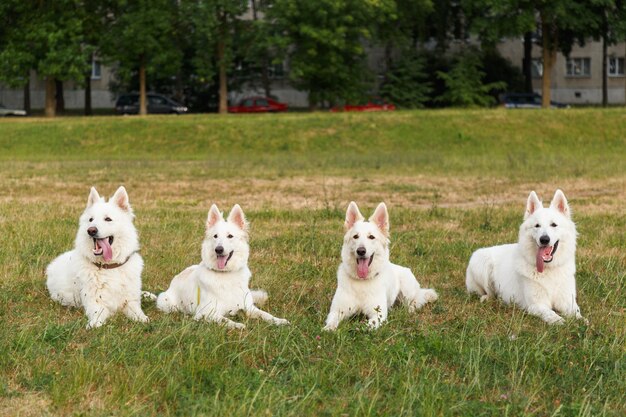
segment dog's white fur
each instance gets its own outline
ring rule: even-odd
[[[278,325],[290,324],[287,320],[275,317],[257,307],[255,303],[260,305],[267,300],[267,293],[261,290],[251,291],[248,286],[251,274],[247,264],[249,255],[248,226],[244,213],[239,205],[234,205],[226,221],[215,204],[209,211],[206,226],[206,233],[201,252],[202,263],[187,268],[173,278],[168,290],[157,297],[157,307],[164,312],[172,312],[177,311],[192,315],[194,319],[220,323],[232,328],[245,328],[244,324],[233,321],[227,317],[242,311],[249,317],[259,318]],[[223,254],[229,257],[225,264],[216,253],[217,248],[223,248]]]
[[[471,256],[466,274],[466,284],[468,292],[479,294],[482,302],[496,295],[507,303],[514,303],[531,314],[539,317],[549,324],[561,324],[565,321],[555,310],[566,316],[584,320],[576,301],[575,262],[576,238],[577,234],[575,225],[571,219],[571,212],[566,198],[561,190],[557,190],[549,207],[545,209],[534,191],[528,197],[524,221],[520,226],[518,243],[497,246],[479,249]],[[539,247],[554,246],[557,241],[558,245],[549,263],[545,262],[542,273],[537,265]],[[539,241],[543,236],[544,242]]]
[[[342,249],[342,260],[337,273],[337,289],[333,299],[324,330],[335,330],[342,320],[356,314],[363,313],[368,319],[368,326],[373,329],[378,328],[387,318],[389,309],[399,297],[407,304],[410,312],[417,310],[427,303],[438,299],[437,293],[431,289],[422,289],[410,269],[391,263],[389,259],[389,218],[387,208],[383,202],[379,204],[369,221],[365,221],[356,204],[351,202],[346,212],[345,227],[346,232]],[[359,267],[359,261],[364,263]]]
[[[122,185],[107,203],[92,186],[85,211],[80,217],[78,232],[75,241],[75,248],[71,251],[64,253],[52,261],[47,268],[47,287],[52,299],[66,306],[83,307],[89,321],[87,328],[99,327],[111,316],[119,310],[134,321],[148,322],[148,318],[141,309],[141,276],[143,261],[138,252],[139,244],[137,232],[133,224],[134,217],[126,189]],[[96,237],[102,238],[113,236],[113,241],[111,245],[112,257],[109,261],[103,260],[102,255],[94,255],[94,238],[88,234],[89,227],[97,227]],[[114,269],[101,269],[97,264],[116,264],[124,264]]]

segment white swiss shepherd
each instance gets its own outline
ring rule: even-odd
[[[87,328],[99,327],[111,316],[119,310],[134,321],[148,322],[148,318],[141,309],[141,276],[143,261],[139,253],[139,244],[137,232],[133,224],[134,217],[125,188],[121,186],[107,203],[92,186],[88,199],[87,206],[80,218],[74,249],[61,255],[51,262],[47,269],[47,287],[52,299],[66,306],[83,307],[89,321]]]
[[[411,312],[438,298],[437,293],[431,289],[422,289],[410,269],[391,263],[389,259],[389,216],[385,203],[380,203],[367,223],[355,203],[351,202],[347,210],[345,224],[346,232],[342,249],[342,260],[337,273],[338,284],[325,325],[324,330],[335,330],[343,319],[361,313],[368,317],[368,326],[373,329],[378,328],[387,318],[389,309],[400,296]]]
[[[468,292],[479,294],[482,302],[496,295],[507,303],[514,303],[531,314],[539,317],[549,324],[561,324],[565,321],[555,310],[566,316],[584,320],[576,301],[575,265],[576,229],[571,219],[571,212],[565,196],[561,190],[557,190],[549,207],[545,209],[533,190],[528,197],[524,221],[520,226],[518,243],[479,249],[471,256],[466,274],[466,284]]]
[[[201,256],[202,260],[199,265],[190,266],[174,277],[168,290],[160,294],[157,299],[157,308],[166,313],[177,311],[192,315],[194,319],[221,323],[230,328],[245,328],[244,324],[233,321],[227,317],[242,311],[249,317],[259,318],[278,325],[290,324],[287,320],[275,317],[256,307],[254,303],[263,304],[267,299],[267,293],[261,290],[251,291],[248,284],[252,274],[247,265],[249,256],[248,233],[248,224],[240,206],[236,204],[232,209],[226,221],[216,205],[212,205],[208,214],[205,238],[202,245]]]

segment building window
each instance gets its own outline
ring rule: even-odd
[[[92,62],[92,66],[91,79],[93,80],[97,80],[101,79],[101,62],[93,57]]]
[[[615,76],[613,77],[621,76],[625,76],[624,69],[624,58],[612,57],[608,57],[608,66],[607,70],[609,76]]]
[[[568,58],[566,62],[566,75],[570,77],[589,77],[591,73],[590,68],[590,58]]]
[[[531,73],[533,78],[542,78],[543,74],[543,63],[542,59],[535,58],[531,60]]]

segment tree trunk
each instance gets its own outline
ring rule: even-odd
[[[145,59],[143,55],[141,55],[140,60],[139,76],[140,86],[140,94],[139,94],[140,102],[139,115],[147,115],[147,108],[146,85],[146,76]]]
[[[551,98],[551,76],[553,64],[553,60],[556,56],[556,45],[550,43],[550,29],[546,23],[545,15],[541,14],[542,40],[543,76],[542,74],[542,108],[550,108]]]
[[[526,32],[524,35],[524,52],[523,65],[524,86],[526,93],[533,93],[532,74],[532,32]]]
[[[24,110],[28,113],[26,114],[30,113],[31,109],[30,90],[30,71],[29,71],[26,77],[26,82],[24,86],[23,97],[23,104]]]
[[[311,91],[309,91],[308,98],[309,105],[308,107],[309,111],[313,112],[313,111],[317,110],[318,104],[317,94]]]
[[[91,89],[91,73],[85,75],[85,86],[84,109],[84,114],[85,116],[89,116],[93,114],[92,112]]]
[[[608,85],[607,62],[607,37],[606,26],[602,29],[604,29],[602,39],[602,106],[607,108],[608,104]]]
[[[271,81],[269,75],[269,69],[268,71],[269,63],[267,57],[264,57],[262,60],[261,80],[265,95],[270,98],[271,92]]]
[[[228,111],[228,104],[227,97],[228,93],[227,82],[226,66],[225,53],[225,43],[223,37],[221,35],[217,45],[218,51],[219,81],[219,114],[226,114]]]
[[[45,87],[45,117],[55,117],[56,103],[55,95],[56,87],[54,78],[50,76],[46,78]]]
[[[56,114],[63,114],[65,110],[64,93],[63,85],[63,81],[56,79],[55,78],[56,96]]]
[[[174,96],[175,100],[183,104],[185,103],[185,99],[184,88],[182,77],[183,77],[182,72],[183,71],[179,70],[176,75],[175,86]]]

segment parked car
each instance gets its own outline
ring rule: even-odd
[[[147,94],[147,110],[149,114],[183,114],[188,112],[188,108],[185,106],[165,96],[157,94]],[[124,94],[117,98],[115,107],[118,114],[139,114],[139,94],[133,93],[131,94]]]
[[[336,106],[331,108],[331,112],[340,112],[344,111],[349,112],[354,111],[363,112],[386,111],[391,111],[396,110],[396,106],[394,104],[388,103],[383,99],[379,97],[373,97],[364,103],[356,104],[348,104],[341,106]]]
[[[268,97],[246,97],[240,101],[238,105],[228,107],[228,111],[231,113],[252,113],[275,112],[284,112],[288,110],[288,105]]]
[[[503,95],[501,101],[502,105],[506,108],[542,108],[542,96],[538,94],[534,93],[508,93]],[[570,106],[566,104],[553,101],[551,101],[551,108],[569,108]]]
[[[0,104],[0,117],[24,116],[28,115],[27,114],[26,111],[18,109],[10,109],[5,107],[4,105]]]

